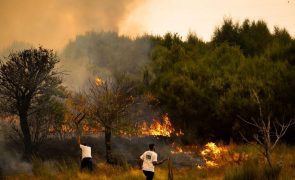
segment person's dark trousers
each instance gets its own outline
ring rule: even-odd
[[[143,170],[144,175],[146,176],[146,180],[153,180],[154,174],[154,172],[148,171]]]
[[[82,160],[80,169],[81,171],[85,169],[91,171],[93,171],[93,166],[91,158],[83,158]]]

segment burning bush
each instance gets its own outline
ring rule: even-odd
[[[173,142],[171,146],[172,148],[171,152],[173,156],[177,156],[184,155],[188,156],[191,162],[195,164],[199,169],[206,168],[215,168],[227,165],[227,164],[231,164],[233,163],[238,164],[246,160],[248,160],[248,156],[249,155],[244,152],[241,153],[233,151],[233,147],[229,146],[221,146],[223,145],[218,146],[214,143],[213,142],[209,142],[202,148],[201,148],[196,145],[179,146],[174,143]]]
[[[152,125],[151,123],[149,127],[145,121],[142,125],[141,132],[142,135],[150,136],[148,135],[154,136],[158,136],[171,137],[172,133],[173,134],[177,136],[183,135],[182,131],[176,132],[175,129],[172,124],[168,115],[168,113],[165,113],[162,117],[162,121],[158,119],[154,119]]]
[[[212,142],[210,142],[205,145],[203,151],[202,149],[201,154],[205,162],[205,165],[208,167],[217,167],[224,163],[224,160],[223,162],[226,152],[227,154],[228,149],[225,147],[219,146],[221,147],[216,146],[216,144]]]

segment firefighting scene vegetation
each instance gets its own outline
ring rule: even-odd
[[[114,28],[105,22],[100,25],[111,28],[98,31],[92,28],[71,38],[60,49],[60,44],[51,49],[50,39],[43,38],[44,42],[36,45],[28,41],[15,41],[5,48],[0,48],[0,179],[60,179],[137,180],[147,179],[170,180],[217,179],[234,180],[295,179],[295,38],[285,27],[269,26],[267,21],[247,19],[237,21],[231,18],[224,18],[213,29],[212,37],[207,42],[199,37],[196,32],[190,31],[185,36],[169,31],[161,35],[149,33],[133,36],[121,34]],[[104,19],[115,22],[115,16],[124,16],[117,9],[112,18]],[[53,28],[53,33],[59,33],[58,28]],[[106,10],[100,7],[102,17]],[[37,32],[32,38],[40,36]]]

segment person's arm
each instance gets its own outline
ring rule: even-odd
[[[155,154],[152,158],[152,162],[154,166],[155,166],[159,165],[163,163],[168,159],[163,159],[162,161],[158,161],[157,158],[157,154]]]
[[[144,154],[142,154],[139,159],[138,162],[139,169],[141,170],[143,165],[143,160]]]
[[[143,164],[143,160],[139,158],[138,162],[138,166],[141,171]]]

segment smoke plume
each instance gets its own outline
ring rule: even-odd
[[[35,46],[42,45],[48,48],[53,48],[55,49],[63,47],[69,40],[74,38],[76,35],[85,33],[87,31],[118,31],[120,24],[132,9],[138,4],[138,0],[48,0],[38,0],[40,1],[30,0],[21,1],[19,0],[1,0],[0,5],[0,17],[1,31],[0,35],[1,49],[16,41],[22,41],[31,43]]]
[[[149,61],[150,43],[149,38],[141,37],[134,40],[124,36],[120,36],[115,32],[89,32],[85,34],[77,36],[75,40],[68,43],[65,47],[60,55],[62,60],[61,64],[63,67],[61,68],[68,72],[65,78],[66,85],[71,89],[80,89],[85,86],[88,81],[91,80],[95,81],[96,76],[103,79],[113,76],[116,73],[125,73],[134,80],[141,80],[141,73],[145,66]]]

